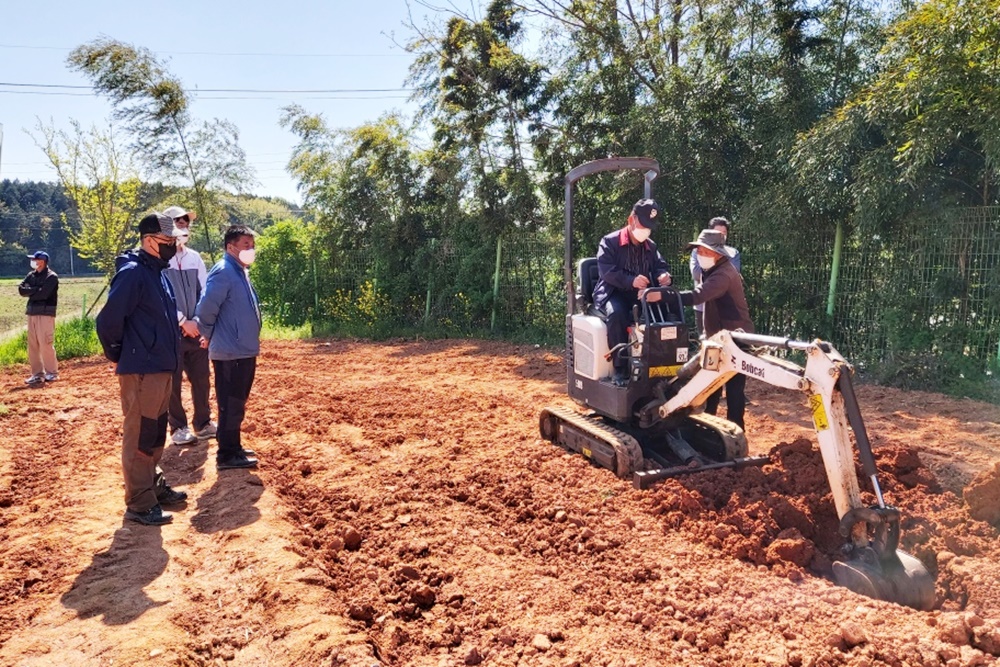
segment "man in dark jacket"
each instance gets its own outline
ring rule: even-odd
[[[603,237],[600,242],[597,253],[599,279],[594,289],[594,304],[606,316],[609,348],[628,342],[627,328],[632,321],[632,308],[639,300],[640,291],[655,285],[669,285],[671,281],[668,265],[658,251],[654,242],[648,238],[662,218],[662,211],[654,200],[642,199],[635,204],[628,218],[626,226]],[[627,359],[617,351],[613,357],[614,374],[613,381],[617,386],[624,386],[628,380]]]
[[[43,251],[38,251],[28,256],[33,270],[25,278],[19,286],[19,294],[28,298],[26,309],[28,324],[27,348],[31,374],[24,382],[29,385],[34,386],[58,380],[58,368],[54,342],[55,321],[59,280],[57,274],[49,268],[49,255]]]
[[[124,417],[122,459],[126,505],[125,519],[148,525],[162,525],[172,521],[172,516],[163,512],[161,506],[182,503],[187,497],[186,493],[173,490],[166,483],[158,466],[166,439],[167,414],[173,378],[178,362],[179,340],[175,301],[168,282],[162,272],[176,251],[176,237],[180,235],[172,219],[158,212],[143,217],[139,224],[141,247],[118,258],[118,269],[111,283],[107,301],[97,318],[97,333],[107,359],[116,362]]]
[[[721,232],[724,240],[728,242],[728,235],[731,224],[726,217],[715,217],[710,220],[706,228]],[[690,255],[689,268],[695,285],[700,284],[702,277],[702,271],[697,259],[698,255],[697,250],[693,250]],[[700,336],[704,333],[703,315],[704,311],[704,304],[694,305],[696,330]],[[739,251],[731,246],[725,244],[725,251],[729,255],[731,264],[741,273],[741,259]]]
[[[702,282],[692,291],[681,291],[680,296],[685,306],[704,304],[704,327],[706,337],[710,337],[722,330],[741,330],[748,333],[755,332],[745,296],[742,277],[734,266],[726,249],[724,235],[717,230],[707,229],[701,231],[696,241],[688,244],[687,249],[694,249],[697,254],[697,261],[702,272]],[[736,374],[726,383],[727,419],[744,428],[746,375]],[[722,391],[721,387],[706,403],[706,412],[716,414]]]
[[[241,431],[247,401],[254,381],[257,357],[260,350],[259,337],[262,323],[258,299],[249,278],[248,268],[255,260],[255,235],[248,227],[237,225],[228,228],[224,236],[225,255],[208,273],[205,292],[196,309],[196,317],[201,335],[208,340],[209,357],[213,363],[218,409],[217,450],[217,466],[218,470],[256,467],[258,462],[253,451],[242,448]]]

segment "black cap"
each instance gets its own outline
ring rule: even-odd
[[[633,207],[632,211],[636,216],[640,224],[651,231],[656,229],[662,217],[662,210],[658,204],[652,199],[640,199]]]
[[[140,235],[155,234],[160,234],[170,237],[178,237],[184,235],[185,232],[175,227],[173,218],[158,212],[152,212],[140,220],[138,227],[138,231]]]

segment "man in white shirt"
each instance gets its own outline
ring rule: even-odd
[[[190,445],[216,436],[217,426],[210,418],[209,392],[210,388],[210,376],[208,352],[201,344],[201,338],[195,317],[196,306],[205,289],[207,272],[205,263],[198,252],[188,247],[191,222],[197,217],[195,212],[176,206],[171,206],[164,211],[164,215],[173,218],[175,227],[184,233],[177,240],[177,253],[170,261],[164,274],[170,283],[176,300],[178,325],[181,331],[180,358],[174,378],[168,414],[168,420],[171,431],[171,442],[176,445]],[[185,372],[191,385],[191,394],[194,410],[193,421],[189,424],[181,397],[182,378]]]

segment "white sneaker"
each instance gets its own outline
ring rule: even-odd
[[[29,377],[24,381],[26,385],[32,386],[37,385],[44,384],[44,375],[40,373],[33,375]]]
[[[199,441],[216,437],[217,433],[217,424],[211,420],[206,426],[196,432],[195,435]]]
[[[56,381],[60,378],[59,377],[58,373],[46,373],[44,377],[45,381],[48,382],[52,382]]]
[[[176,430],[171,437],[171,442],[175,445],[186,445],[195,443],[197,439],[187,427]]]

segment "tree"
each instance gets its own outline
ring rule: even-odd
[[[438,32],[424,30],[408,47],[419,54],[410,77],[419,84],[424,104],[423,113],[429,118],[434,130],[435,151],[439,157],[452,156],[462,168],[464,180],[469,184],[469,205],[474,208],[479,233],[490,240],[506,228],[536,228],[542,220],[536,185],[526,164],[525,146],[530,147],[526,126],[539,121],[543,102],[541,98],[543,68],[515,50],[526,34],[513,3],[508,0],[492,0],[487,6],[484,19],[478,22],[461,15],[451,16]]]
[[[289,169],[299,179],[306,206],[316,211],[320,237],[332,254],[340,250],[352,253],[374,250],[377,254],[376,275],[381,287],[397,296],[406,294],[421,277],[414,260],[428,239],[426,205],[424,190],[427,168],[411,147],[409,134],[397,116],[387,116],[377,121],[350,130],[334,131],[329,129],[321,117],[307,114],[301,107],[294,106],[286,108],[282,123],[301,139],[293,151]]]
[[[107,38],[101,38],[73,49],[68,59],[69,67],[90,77],[96,91],[107,96],[112,102],[115,118],[124,122],[136,149],[149,162],[148,167],[155,173],[169,179],[183,176],[190,183],[194,196],[195,206],[203,223],[205,238],[213,258],[216,245],[213,241],[209,220],[221,218],[215,191],[226,187],[241,191],[255,180],[239,142],[239,132],[231,122],[218,119],[196,123],[191,118],[189,97],[178,79],[172,76],[149,50]]]
[[[874,80],[801,137],[791,155],[800,186],[807,194],[815,210],[847,210],[856,221],[867,221],[877,228],[908,218],[934,212],[948,206],[993,204],[998,201],[997,166],[1000,162],[1000,18],[990,0],[929,0],[899,19],[891,28],[881,55],[883,68]]]
[[[134,230],[139,210],[142,185],[130,156],[119,148],[112,126],[104,133],[95,126],[85,132],[77,121],[72,121],[72,132],[56,130],[52,124],[46,126],[39,120],[37,127],[38,135],[33,135],[35,142],[43,151],[55,169],[60,183],[75,204],[80,220],[79,229],[70,232],[70,241],[81,257],[91,260],[92,264],[110,278],[116,270],[115,258],[133,243],[136,238]],[[63,224],[68,228],[66,215],[62,214]]]

